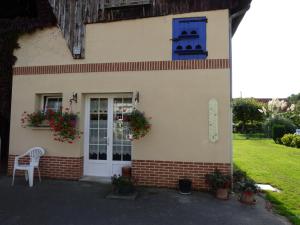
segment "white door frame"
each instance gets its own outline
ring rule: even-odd
[[[121,168],[124,166],[131,165],[131,161],[112,161],[113,151],[113,102],[114,98],[132,98],[132,94],[124,93],[122,94],[92,94],[86,95],[85,100],[85,110],[84,133],[84,169],[83,174],[86,176],[112,177],[114,174],[119,175],[121,174]],[[107,160],[89,160],[89,141],[90,133],[89,135],[90,127],[90,100],[93,98],[107,98],[108,102],[107,115]]]

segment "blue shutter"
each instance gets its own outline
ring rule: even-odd
[[[172,52],[172,59],[175,60],[204,59],[207,58],[206,41],[206,29],[207,17],[198,17],[196,18],[181,18],[173,19]]]

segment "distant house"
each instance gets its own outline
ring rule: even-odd
[[[15,51],[18,60],[14,68],[12,100],[9,159],[9,173],[11,173],[14,157],[32,146],[43,146],[48,152],[41,162],[41,173],[46,177],[78,180],[83,176],[110,177],[115,174],[120,174],[123,165],[131,165],[133,175],[140,185],[175,187],[179,178],[184,177],[191,178],[197,189],[205,188],[204,175],[217,168],[230,175],[232,166],[231,117],[231,39],[242,18],[249,7],[250,1],[221,1],[196,0],[182,1],[164,1],[160,0],[126,1],[70,1],[65,4],[58,0],[49,0],[57,17],[59,27],[49,28],[22,36],[19,41],[21,48]],[[23,111],[31,112],[48,108],[58,110],[60,106],[69,107],[69,99],[77,93],[77,103],[73,102],[72,110],[80,114],[79,127],[83,132],[82,139],[72,144],[55,142],[49,129],[22,128],[19,121]],[[138,97],[137,108],[151,118],[152,130],[143,139],[131,142],[125,128],[121,137],[116,134],[116,120],[122,116],[124,111],[131,109]]]

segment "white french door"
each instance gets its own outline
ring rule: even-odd
[[[129,125],[126,121],[126,116],[133,111],[132,97],[129,95],[119,94],[121,95],[91,95],[86,97],[85,138],[84,163],[84,175],[91,176],[109,177],[115,174],[121,174],[121,169],[123,166],[131,164],[131,153],[132,145],[129,136]]]

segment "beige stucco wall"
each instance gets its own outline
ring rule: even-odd
[[[190,70],[185,71],[126,72],[106,73],[72,74],[65,75],[15,76],[13,83],[12,114],[10,154],[19,154],[29,147],[36,145],[44,146],[48,151],[48,155],[65,156],[79,156],[83,154],[83,143],[78,143],[70,145],[58,143],[52,140],[49,130],[33,130],[29,128],[21,128],[19,120],[23,111],[33,112],[35,105],[35,93],[56,93],[63,92],[66,107],[68,105],[67,100],[74,90],[80,96],[77,104],[73,106],[73,110],[81,113],[81,130],[83,130],[84,104],[84,95],[90,93],[114,93],[140,91],[140,101],[138,108],[151,117],[152,128],[151,133],[141,140],[134,142],[133,153],[133,159],[173,160],[184,161],[217,162],[230,162],[230,135],[229,131],[230,123],[229,119],[230,115],[229,101],[230,97],[229,80],[229,70]],[[214,144],[210,143],[208,137],[208,102],[210,98],[216,98],[219,103],[219,132],[220,138],[218,142]]]
[[[10,154],[21,154],[28,148],[34,146],[42,146],[46,148],[48,156],[82,156],[84,149],[83,144],[84,138],[74,144],[64,144],[55,142],[49,130],[33,130],[29,128],[22,128],[20,124],[21,115],[23,111],[33,112],[36,107],[38,94],[55,93],[63,93],[64,107],[68,107],[68,99],[73,92],[78,92],[79,102],[73,106],[73,110],[80,113],[80,129],[84,131],[84,121],[85,95],[91,93],[130,93],[139,90],[140,96],[139,110],[145,111],[147,115],[152,117],[152,130],[146,137],[133,143],[133,159],[209,162],[223,162],[227,163],[231,161],[230,106],[230,69],[215,69],[209,70],[123,72],[75,74],[14,76],[13,81],[10,144]],[[46,29],[30,35],[23,35],[19,42],[22,47],[14,52],[18,59],[16,66],[53,65],[83,63],[133,61],[171,60],[171,33],[172,17],[208,16],[207,33],[207,48],[209,52],[209,58],[229,58],[228,10],[214,11],[117,22],[112,23],[87,25],[86,48],[86,60],[73,60],[63,38],[57,28]],[[208,100],[215,97],[219,103],[219,141],[214,144],[210,143],[208,137]]]
[[[229,35],[229,22],[227,9],[218,11],[214,11],[185,14],[125,21],[97,24],[90,24],[86,25],[86,57],[82,60],[73,60],[64,40],[58,28],[45,29],[28,35],[23,35],[19,41],[21,48],[15,51],[18,60],[15,66],[48,65],[55,65],[81,63],[92,63],[107,62],[140,61],[172,60],[172,56],[171,52],[172,48],[172,18],[204,16],[208,17],[207,30],[207,49],[209,53],[208,58],[214,59],[219,58],[229,58],[229,47],[228,43]]]

